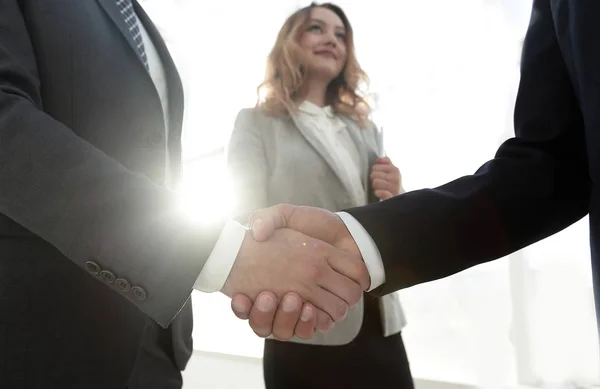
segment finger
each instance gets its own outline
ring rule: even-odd
[[[374,181],[373,179],[373,185],[372,185],[374,190],[385,190],[393,193],[397,193],[399,190],[399,185],[396,181],[396,183],[383,180],[379,179],[375,179]]]
[[[290,340],[294,334],[296,325],[300,318],[303,305],[303,300],[297,293],[289,292],[283,298],[276,313],[273,325],[273,330],[272,332],[275,338],[279,340]]]
[[[386,172],[382,172],[376,171],[378,172],[373,172],[369,175],[372,181],[378,179],[394,183],[398,185],[400,181],[400,177],[399,174],[395,174]]]
[[[358,302],[363,293],[363,289],[360,284],[344,275],[337,272],[332,269],[331,274],[322,280],[318,285],[330,292],[337,297],[343,300],[347,305],[348,309],[354,307]],[[332,316],[335,322],[339,322],[341,319]]]
[[[390,173],[394,172],[399,171],[398,168],[393,165],[389,164],[374,164],[372,167],[371,171],[374,172],[381,172]]]
[[[392,164],[392,163],[389,157],[379,157],[376,159],[376,163],[383,164]]]
[[[327,277],[323,277],[322,285],[327,285],[324,287],[318,287],[304,295],[306,301],[307,300],[323,311],[327,313],[334,322],[342,321],[345,317],[349,308],[348,304],[345,300],[328,290],[327,287],[331,287],[332,281],[328,280],[336,272],[332,271]]]
[[[271,292],[261,292],[257,297],[250,313],[249,322],[251,328],[259,337],[268,337],[272,332],[273,321],[274,319],[277,307],[277,297]]]
[[[249,224],[252,230],[253,236],[256,241],[263,241],[269,238],[276,229],[286,228],[288,217],[292,214],[293,206],[286,204],[280,204],[278,205],[252,212],[249,218]]]
[[[349,292],[352,298],[348,302],[352,306],[354,306],[362,296],[363,291],[367,290],[370,286],[370,276],[367,268],[362,258],[357,255],[346,253],[328,256],[328,262],[332,270],[346,277],[342,287],[349,289],[353,289]],[[355,251],[359,252],[358,247]]]
[[[315,307],[317,312],[316,313],[316,321],[315,328],[318,332],[323,333],[328,333],[334,327],[335,323],[332,319],[329,314]]]
[[[378,179],[386,180],[388,177],[388,173],[380,171],[373,171],[372,173],[371,171],[370,178],[371,180]]]
[[[295,333],[296,337],[303,339],[308,339],[313,337],[315,332],[315,328],[317,324],[317,308],[313,305],[307,302],[303,304],[301,312],[300,319],[297,323],[295,329]],[[324,315],[326,316],[330,319],[328,315]],[[333,323],[331,320],[331,326]]]
[[[231,304],[231,308],[234,313],[239,319],[246,320],[248,319],[252,308],[253,303],[251,299],[245,295],[241,294],[237,294],[232,297]]]
[[[374,193],[376,197],[382,200],[386,200],[390,198],[394,197],[394,195],[392,192],[385,190],[375,190]]]

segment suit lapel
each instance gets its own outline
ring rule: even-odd
[[[168,139],[172,169],[173,180],[178,181],[181,174],[181,133],[183,118],[183,112],[184,100],[182,83],[175,65],[163,40],[159,32],[143,9],[136,0],[132,2],[140,24],[143,25],[159,55],[165,70],[166,79],[169,96],[169,106],[168,108],[170,121]],[[112,21],[128,44],[136,57],[140,67],[147,76],[149,82],[153,82],[149,73],[143,65],[143,61],[135,43],[132,35],[122,16],[121,12],[116,5],[116,0],[96,0]],[[157,90],[156,99],[160,98]]]
[[[116,4],[116,0],[95,0],[101,5],[104,10],[120,31],[122,36],[127,42],[131,48],[141,64],[143,65],[143,61],[140,54],[132,35],[127,25],[124,20],[120,10],[119,9]]]
[[[167,86],[168,90],[169,102],[168,110],[170,123],[169,127],[168,140],[172,168],[171,171],[173,182],[178,182],[181,177],[181,137],[183,120],[184,98],[184,93],[181,79],[176,66],[160,33],[150,18],[145,11],[136,0],[133,0],[134,8],[138,18],[139,23],[143,25],[151,40],[153,45],[157,52],[164,68]],[[141,57],[138,56],[142,64]]]
[[[169,92],[169,113],[172,121],[175,121],[175,125],[180,127],[183,119],[183,114],[184,96],[182,83],[176,66],[160,33],[150,18],[139,4],[134,0],[134,7],[140,23],[144,26],[159,56],[164,68]]]

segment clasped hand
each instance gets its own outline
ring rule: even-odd
[[[281,340],[288,340],[295,335],[301,338],[311,338],[316,330],[324,333],[330,331],[334,324],[344,319],[349,309],[359,302],[363,292],[369,288],[370,278],[357,246],[345,225],[335,213],[316,208],[282,204],[252,213],[249,221],[252,228],[248,231],[222,292],[232,298],[232,309],[239,319],[248,319],[252,329],[260,337],[274,336]]]

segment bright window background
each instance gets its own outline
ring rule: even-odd
[[[529,18],[531,0],[384,0],[338,0],[354,25],[358,59],[372,79],[371,89],[380,97],[375,119],[385,130],[385,145],[389,155],[401,169],[407,190],[436,186],[471,172],[494,155],[500,142],[512,135],[512,112],[517,85],[520,46]],[[403,334],[415,377],[441,381],[466,383],[488,388],[515,386],[588,388],[600,384],[597,330],[594,314],[586,219],[557,235],[509,257],[442,280],[400,292],[409,323]],[[163,33],[179,67],[186,89],[186,115],[184,139],[185,179],[183,187],[190,200],[190,210],[206,218],[227,214],[232,196],[225,171],[222,149],[226,144],[237,112],[256,103],[256,87],[262,79],[265,59],[285,18],[294,10],[309,3],[290,0],[271,0],[207,2],[195,0],[146,0],[142,3]],[[261,358],[263,342],[241,321],[230,312],[228,298],[218,295],[194,294],[196,349]]]

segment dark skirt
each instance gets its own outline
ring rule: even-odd
[[[378,300],[365,294],[364,315],[363,325],[357,337],[350,344],[338,346],[309,345],[271,340],[265,340],[263,364],[266,389],[370,389],[380,388],[413,389],[414,387],[406,352],[400,333],[387,337],[383,336]]]

